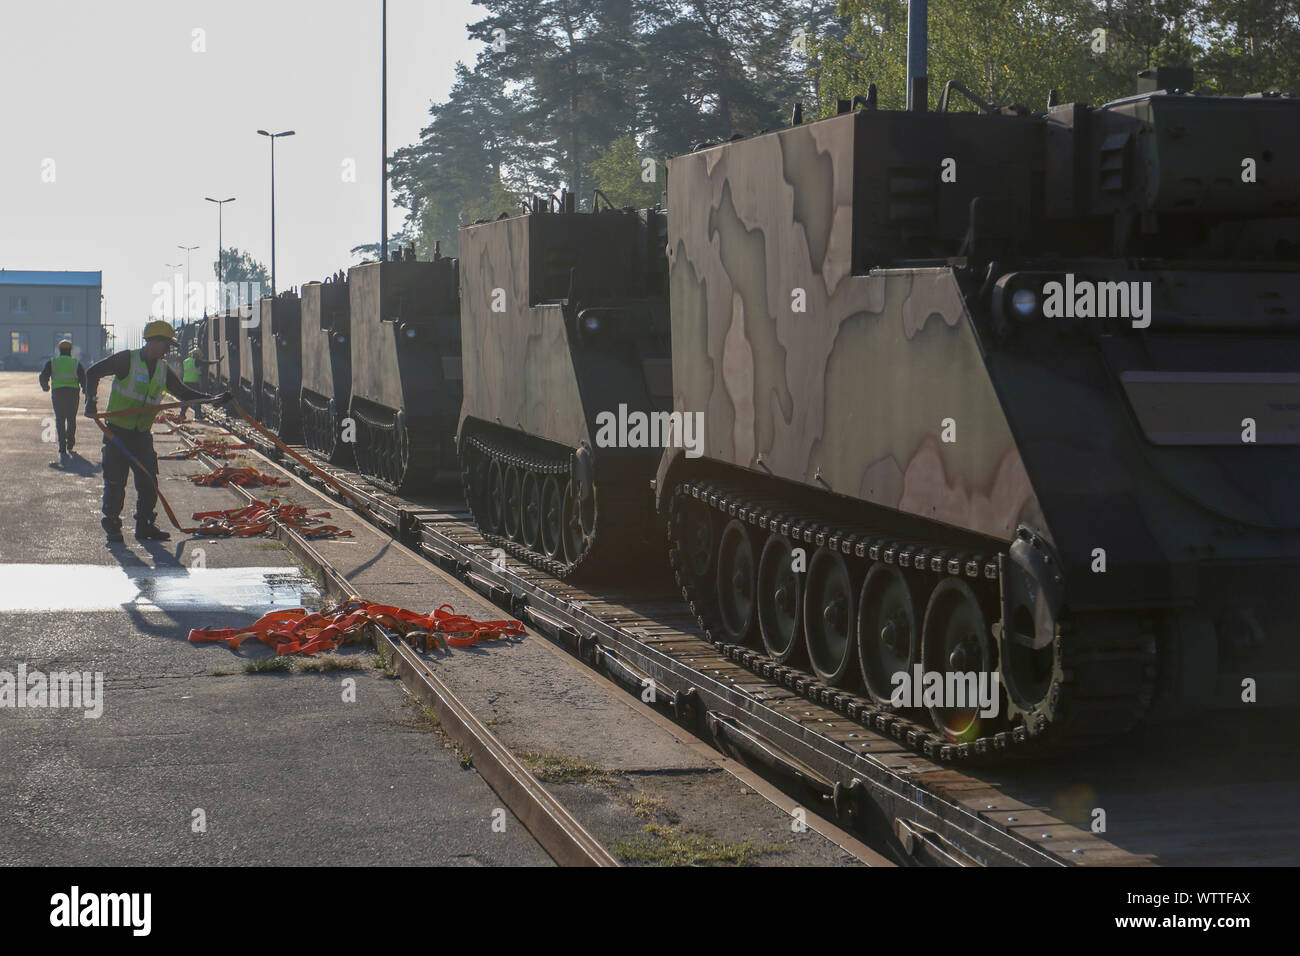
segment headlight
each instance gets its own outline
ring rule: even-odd
[[[583,328],[586,332],[593,333],[598,332],[601,326],[599,317],[595,315],[586,315],[583,320]]]
[[[1033,315],[1037,308],[1037,297],[1034,291],[1026,288],[1022,288],[1013,293],[1011,300],[1012,311],[1021,318],[1028,318]]]
[[[412,327],[409,327],[404,330],[405,337],[408,339],[414,339],[416,336],[416,329]]]

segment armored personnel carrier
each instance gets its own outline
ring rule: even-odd
[[[214,363],[206,368],[209,383],[208,390],[212,392],[227,391],[237,395],[240,378],[240,342],[243,337],[241,330],[251,319],[251,306],[242,306],[235,310],[209,317],[206,358]]]
[[[576,213],[573,195],[566,195],[554,210],[535,199],[528,214],[465,227],[460,234],[464,397],[457,438],[466,499],[487,539],[566,580],[631,558],[645,561],[645,549],[636,547],[653,527],[650,483],[668,422],[671,376],[663,212],[605,209],[598,212]]]
[[[912,112],[841,106],[840,115],[673,158],[668,179],[674,410],[703,422],[703,457],[666,448],[655,481],[678,579],[718,643],[758,643],[777,664],[804,669],[829,700],[839,688],[862,688],[883,710],[906,702],[927,709],[937,731],[919,741],[926,751],[951,758],[1124,733],[1149,713],[1179,714],[1226,696],[1239,704],[1246,678],[1278,697],[1295,688],[1295,615],[1300,569],[1300,178],[1286,158],[1300,152],[1300,100],[1277,95],[1226,98],[1192,95],[1190,70],[1146,72],[1135,96],[1098,107],[1074,104],[951,112]],[[910,680],[952,689],[987,680],[996,691],[994,712],[963,705],[954,693],[896,695]]]
[[[273,431],[286,443],[301,442],[300,398],[302,365],[301,302],[295,290],[287,290],[278,294],[274,300],[266,296],[260,302],[260,337],[261,381],[260,414],[267,427]]]
[[[352,268],[348,276],[351,370],[349,415],[355,426],[355,456],[358,470],[395,492],[410,493],[426,487],[436,479],[455,477],[454,428],[461,397],[460,366],[460,326],[457,291],[457,260],[436,254],[432,261],[417,261],[412,247],[385,262],[368,263]]]
[[[258,421],[262,421],[264,417],[262,398],[263,370],[262,353],[262,325],[264,320],[262,303],[265,299],[247,306],[247,313],[241,308],[238,322],[233,323],[237,338],[239,376],[237,386],[233,391],[236,401],[245,412]]]
[[[351,461],[350,443],[341,441],[341,426],[348,409],[351,393],[350,307],[348,281],[340,271],[323,282],[308,283],[301,288],[302,380],[300,413],[305,444],[335,464]]]

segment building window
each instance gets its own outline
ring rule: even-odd
[[[10,298],[10,309],[13,314],[25,314],[29,312],[29,305],[27,296],[16,296]]]
[[[54,296],[54,314],[72,314],[72,296]]]
[[[29,352],[30,345],[28,333],[23,331],[11,331],[11,353],[16,354],[24,354]]]

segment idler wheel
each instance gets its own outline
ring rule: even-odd
[[[506,535],[514,541],[520,541],[521,507],[521,480],[519,470],[515,465],[510,465],[505,469],[504,486],[504,501],[503,522]]]
[[[944,694],[948,685],[946,675],[951,672],[980,675],[991,675],[996,666],[989,622],[972,588],[960,578],[946,578],[935,588],[928,603],[923,624],[922,655],[923,670],[926,674],[935,673],[944,677]],[[977,707],[948,707],[929,704],[928,709],[936,727],[945,737],[955,742],[969,741],[989,731],[993,718],[981,718]],[[913,688],[914,697],[922,696],[923,688]],[[968,680],[965,685],[968,695],[971,689]]]
[[[752,542],[747,526],[737,519],[732,519],[724,529],[719,548],[716,579],[716,597],[721,626],[721,638],[732,643],[746,643],[755,623],[756,564]]]
[[[698,582],[705,579],[712,565],[714,549],[714,532],[712,514],[708,506],[697,499],[688,497],[683,500],[677,514],[677,537],[681,547],[685,571]]]
[[[530,471],[525,473],[522,479],[520,495],[521,504],[520,527],[522,544],[534,550],[541,550],[542,482],[536,474]]]
[[[564,501],[567,496],[567,482],[551,474],[543,482],[541,494],[541,540],[543,553],[556,560],[563,561],[564,517]]]
[[[504,473],[500,462],[494,460],[491,464],[489,470],[487,505],[486,517],[487,521],[486,531],[493,534],[499,534],[503,528],[505,504],[505,486]]]
[[[857,674],[856,647],[853,632],[856,624],[855,605],[856,596],[847,563],[839,552],[823,547],[817,550],[809,566],[803,611],[805,639],[814,673],[825,683],[841,687]]]
[[[910,676],[912,665],[920,659],[920,642],[911,590],[903,573],[897,566],[877,563],[868,571],[860,594],[857,627],[857,642],[863,680],[869,696],[879,704],[890,704],[894,689],[893,675],[901,672]]]
[[[793,662],[802,657],[805,647],[803,640],[803,618],[804,574],[793,570],[792,547],[790,539],[780,535],[771,535],[764,546],[758,568],[757,593],[757,612],[760,634],[768,654],[781,663]]]

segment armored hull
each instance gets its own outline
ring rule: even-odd
[[[260,409],[266,425],[286,443],[299,443],[302,437],[300,406],[302,358],[301,301],[294,291],[281,292],[274,300],[267,298],[261,299],[260,348],[262,367]]]
[[[463,358],[465,393],[458,430],[458,446],[467,501],[488,539],[565,579],[645,555],[636,546],[652,528],[649,484],[658,456],[646,425],[666,419],[671,386],[662,212],[607,211],[597,213],[545,212],[537,204],[529,215],[466,227],[460,234]]]
[[[206,374],[210,376],[211,391],[229,391],[235,396],[238,392],[239,383],[241,324],[249,318],[250,311],[247,306],[238,310],[211,317],[207,348],[207,358],[216,364],[208,366]]]
[[[435,480],[455,476],[454,429],[461,398],[460,365],[460,328],[457,307],[457,260],[444,257],[421,263],[412,257],[381,263],[369,263],[350,269],[347,285],[349,304],[351,376],[349,415],[355,428],[355,456],[358,470],[394,490],[407,493],[425,488]]]
[[[1208,176],[1220,164],[1241,172],[1239,154],[1298,142],[1300,102],[1227,100],[1154,93],[1095,109],[1071,104],[1041,114],[953,115],[863,110],[673,159],[669,177],[674,409],[703,419],[704,457],[666,449],[655,484],[679,579],[717,641],[760,644],[778,662],[804,666],[829,686],[861,687],[882,706],[898,705],[903,674],[996,678],[992,714],[942,699],[929,706],[938,745],[992,754],[1016,742],[1082,742],[1125,731],[1150,712],[1172,714],[1207,705],[1265,650],[1275,694],[1294,688],[1295,640],[1286,636],[1284,605],[1300,580],[1300,383],[1300,273],[1295,180]],[[1188,189],[1195,173],[1212,186]]]
[[[270,300],[264,299],[248,307],[248,317],[237,323],[237,345],[239,354],[238,373],[238,387],[233,390],[237,402],[242,409],[256,420],[262,421],[265,415],[262,400],[263,367],[262,356],[263,303]]]
[[[313,282],[302,286],[302,384],[300,412],[305,444],[334,463],[351,462],[351,443],[342,441],[342,420],[347,414],[351,393],[350,303],[347,279],[340,274],[321,283]]]

